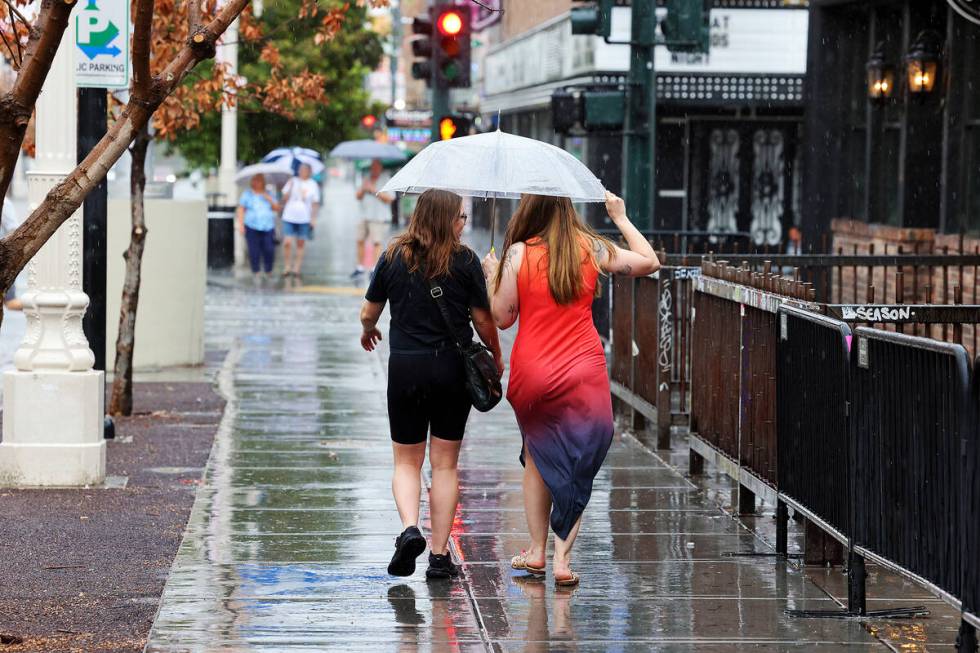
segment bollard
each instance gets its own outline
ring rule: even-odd
[[[849,551],[848,556],[848,611],[854,615],[865,615],[867,611],[866,606],[866,580],[867,576],[865,562],[863,557],[853,551]]]
[[[776,554],[785,558],[788,554],[788,506],[782,501],[777,499],[776,512]]]

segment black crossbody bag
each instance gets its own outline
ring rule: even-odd
[[[497,367],[491,352],[481,343],[474,341],[465,344],[459,340],[454,332],[449,314],[444,302],[442,289],[433,279],[429,279],[430,294],[435,301],[442,316],[446,331],[451,341],[455,343],[464,360],[467,389],[474,407],[481,412],[487,412],[496,406],[502,398],[502,386]]]

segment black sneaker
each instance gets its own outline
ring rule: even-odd
[[[429,566],[426,572],[427,579],[441,579],[454,578],[458,577],[460,573],[460,569],[459,565],[455,564],[449,554],[439,555],[430,552],[429,557]]]
[[[388,567],[388,573],[397,576],[411,576],[415,571],[416,563],[415,559],[426,549],[426,542],[419,529],[414,526],[409,526],[395,539],[395,552]]]

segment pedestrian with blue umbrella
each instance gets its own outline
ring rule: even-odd
[[[262,163],[273,163],[291,168],[295,176],[299,172],[300,166],[305,164],[309,166],[313,177],[321,175],[325,168],[321,155],[316,151],[308,148],[298,147],[285,147],[276,149],[270,152],[262,159]]]
[[[283,276],[300,277],[305,251],[305,243],[312,238],[317,216],[321,202],[320,185],[312,178],[312,167],[308,164],[304,163],[299,166],[298,175],[289,180],[283,189],[283,202],[282,215],[284,267]],[[295,247],[295,257],[292,253]]]

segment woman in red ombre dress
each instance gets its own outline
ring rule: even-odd
[[[653,273],[660,265],[652,247],[627,218],[623,200],[607,192],[607,211],[630,247],[623,250],[596,234],[581,221],[568,198],[525,195],[508,227],[500,265],[492,252],[484,260],[484,271],[490,282],[493,315],[499,328],[507,329],[520,317],[518,333],[511,357],[508,397],[518,419],[524,442],[520,458],[524,468],[523,490],[530,545],[512,560],[512,567],[543,576],[549,524],[556,534],[553,568],[556,584],[566,586],[578,584],[578,577],[570,568],[570,554],[595,479],[611,443],[614,428],[605,353],[593,323],[591,308],[600,272],[642,276]]]

